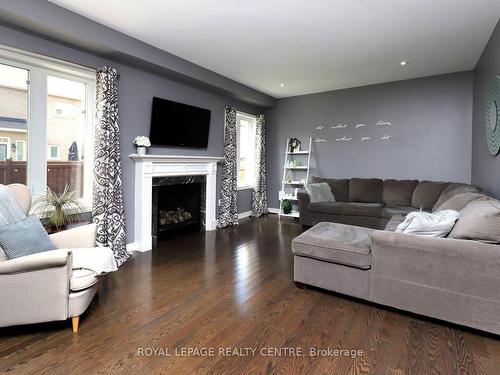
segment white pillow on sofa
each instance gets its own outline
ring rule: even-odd
[[[432,213],[424,212],[412,212],[408,214],[403,222],[397,226],[396,232],[400,233],[425,236],[440,237],[446,237],[452,230],[459,216],[459,212],[452,210],[444,210]]]
[[[310,199],[310,203],[319,202],[335,202],[335,198],[331,191],[330,185],[324,181],[320,183],[305,184],[305,189],[309,195]]]

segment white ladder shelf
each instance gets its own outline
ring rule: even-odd
[[[298,207],[298,201],[296,193],[297,189],[304,186],[309,180],[309,175],[312,146],[312,139],[310,136],[309,141],[309,149],[294,152],[290,152],[288,147],[290,139],[287,139],[285,147],[284,163],[281,189],[279,192],[279,217],[288,217],[299,218],[300,215]],[[282,206],[283,200],[288,200],[292,202],[292,212],[287,214],[283,213]]]

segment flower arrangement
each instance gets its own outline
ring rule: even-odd
[[[151,143],[148,137],[144,136],[137,136],[134,140],[134,144],[139,147],[150,147],[151,145]]]

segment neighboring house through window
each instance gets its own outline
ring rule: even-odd
[[[0,169],[13,168],[7,173],[0,174],[0,184],[19,182],[28,185],[35,198],[45,193],[48,186],[56,192],[62,192],[67,184],[81,198],[84,205],[90,208],[92,200],[93,120],[95,97],[95,71],[72,64],[21,51],[0,46]],[[8,159],[17,163],[10,163]]]
[[[238,184],[237,182],[238,189],[249,189],[253,187],[255,174],[255,145],[256,117],[241,112],[237,112],[236,120],[237,134],[237,152]]]

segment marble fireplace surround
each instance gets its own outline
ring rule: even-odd
[[[140,251],[147,251],[152,249],[152,190],[153,178],[158,177],[185,176],[193,176],[202,175],[206,176],[205,197],[205,213],[204,222],[206,231],[215,230],[217,225],[216,214],[216,201],[217,163],[223,160],[223,157],[200,156],[158,155],[142,155],[132,154],[128,156],[135,162],[135,171],[134,228],[135,238],[131,248]]]

